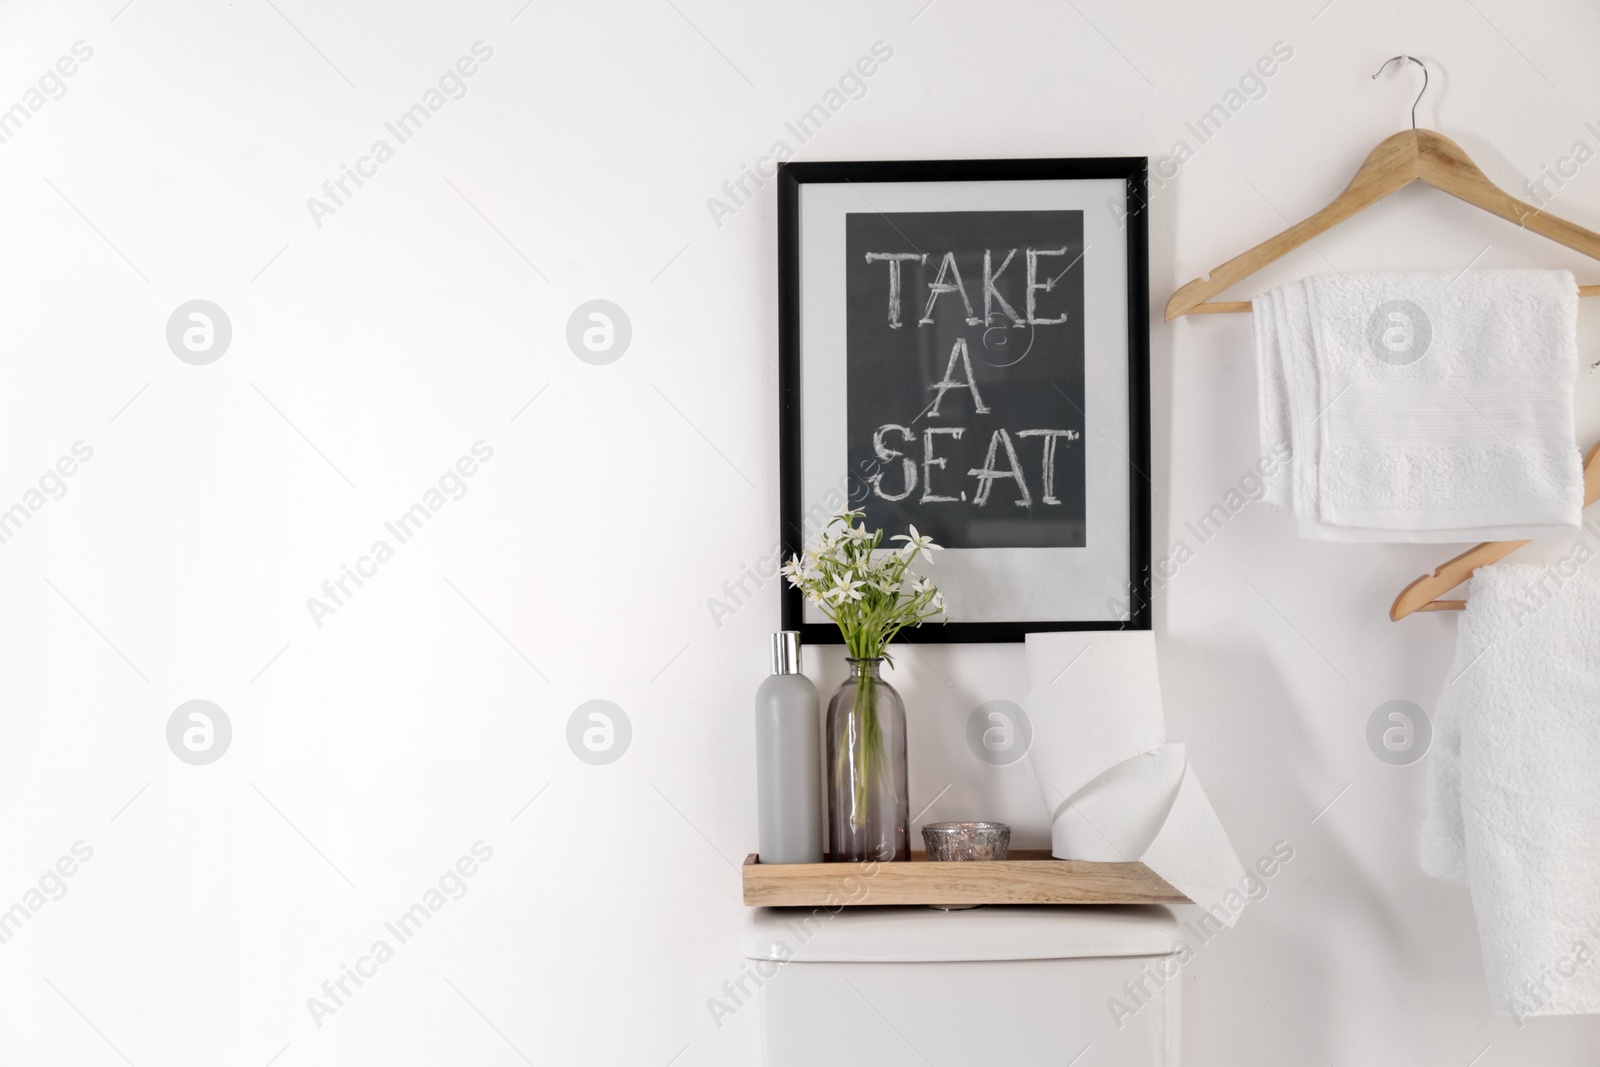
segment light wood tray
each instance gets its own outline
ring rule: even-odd
[[[1048,850],[1012,850],[1005,861],[929,862],[924,852],[914,852],[909,862],[864,863],[760,864],[756,854],[748,855],[742,867],[744,904],[755,906],[1046,904],[1059,905],[1110,904],[1190,904],[1189,899],[1140,862],[1091,862],[1053,859]]]

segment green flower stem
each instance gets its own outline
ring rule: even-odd
[[[876,682],[867,666],[862,666],[856,680],[853,716],[860,724],[861,735],[857,744],[852,746],[855,760],[852,805],[850,820],[852,826],[859,829],[865,826],[868,818],[868,807],[873,775],[880,769],[886,769],[886,752],[883,744],[881,724],[878,716]]]

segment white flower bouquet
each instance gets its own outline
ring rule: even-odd
[[[929,578],[910,574],[910,566],[920,557],[932,564],[932,551],[940,549],[929,537],[919,535],[914,525],[908,527],[908,534],[892,536],[891,541],[905,541],[899,548],[879,553],[884,531],[869,531],[856,523],[865,513],[851,510],[835,516],[816,542],[807,548],[803,557],[797,554],[781,568],[792,587],[796,587],[838,625],[851,659],[891,659],[887,651],[890,642],[904,628],[946,615],[944,597]]]
[[[892,663],[888,646],[902,629],[947,616],[943,597],[930,578],[912,573],[911,568],[920,558],[931,564],[938,546],[912,526],[890,540],[905,542],[896,548],[883,549],[883,530],[869,531],[857,523],[865,514],[853,511],[838,514],[804,555],[796,555],[782,568],[789,581],[838,626],[851,661],[852,674],[829,703],[828,742],[831,849],[834,859],[901,858],[908,855],[904,707],[892,686],[878,677],[878,660]]]

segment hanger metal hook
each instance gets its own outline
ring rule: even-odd
[[[1411,113],[1412,129],[1416,131],[1416,108],[1426,91],[1430,74],[1425,64],[1414,56],[1403,54],[1388,59],[1372,77],[1374,81],[1390,64],[1408,61],[1416,64],[1421,67],[1424,75],[1423,84],[1412,106]]]

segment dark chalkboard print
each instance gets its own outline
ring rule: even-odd
[[[1083,217],[1080,211],[853,213],[846,216],[847,354],[847,433],[850,470],[874,469],[864,506],[867,527],[901,533],[911,524],[949,548],[1080,547],[1085,545]]]

